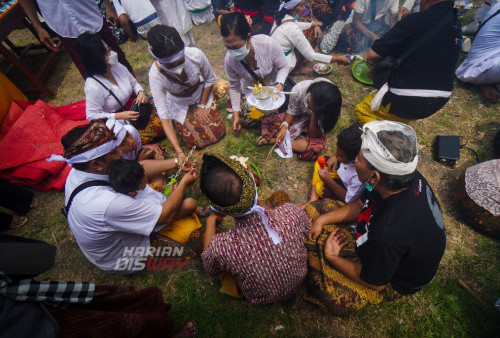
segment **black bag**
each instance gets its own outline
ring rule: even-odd
[[[372,73],[372,77],[374,85],[379,90],[384,84],[388,82],[394,70],[401,65],[402,62],[411,54],[416,50],[422,46],[424,42],[430,38],[433,34],[444,27],[454,14],[450,12],[450,14],[446,16],[436,25],[419,38],[409,49],[398,58],[396,58],[393,56],[387,56],[382,59],[374,68]]]
[[[134,100],[129,110],[139,112],[139,117],[136,121],[132,121],[130,122],[136,129],[140,129],[141,130],[146,128],[149,122],[151,115],[153,111],[153,106],[149,101],[138,106]]]

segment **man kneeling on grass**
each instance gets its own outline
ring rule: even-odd
[[[343,313],[359,309],[370,304],[375,304],[419,291],[432,282],[434,278],[445,249],[446,238],[440,206],[426,180],[416,169],[418,160],[416,134],[410,126],[400,123],[388,121],[375,121],[364,125],[361,149],[354,163],[359,180],[364,183],[367,190],[361,199],[339,207],[333,201],[316,206],[317,211],[305,209],[311,215],[323,214],[314,219],[307,243],[309,272],[308,279],[311,301],[335,313]],[[349,227],[353,222],[357,222],[357,226]]]
[[[65,186],[65,207],[69,226],[80,248],[87,259],[102,270],[123,272],[128,273],[142,269],[146,266],[140,259],[148,253],[150,246],[161,246],[150,244],[150,235],[172,221],[193,213],[196,208],[196,200],[183,198],[187,186],[195,182],[197,178],[193,168],[182,178],[177,187],[163,204],[141,201],[115,191],[109,185],[108,169],[112,163],[120,158],[122,152],[117,149],[125,137],[126,132],[123,128],[116,135],[101,120],[96,120],[87,125],[76,127],[61,138],[64,149],[64,156],[54,155],[48,160],[64,160],[73,167],[68,176]],[[174,169],[178,165],[172,160],[156,160],[155,167],[158,172]]]
[[[237,161],[218,155],[204,154],[200,184],[202,192],[210,201],[213,213],[207,220],[207,225],[202,256],[203,264],[206,272],[211,275],[221,275],[222,291],[237,297],[244,296],[251,304],[262,304],[291,299],[302,284],[307,272],[306,257],[306,250],[303,243],[311,224],[307,216],[299,206],[289,203],[288,196],[282,192],[275,192],[267,202],[272,208],[265,209],[258,205],[258,196],[253,177],[246,167]],[[236,226],[225,233],[215,234],[217,220],[227,215],[234,217]]]

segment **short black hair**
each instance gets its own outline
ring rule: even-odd
[[[200,187],[203,194],[213,203],[224,207],[233,206],[239,202],[242,194],[242,182],[238,175],[227,166],[218,160],[204,167],[206,169],[202,171],[200,181]]]
[[[377,133],[377,137],[380,141],[394,157],[397,160],[404,163],[408,163],[414,160],[415,156],[417,155],[416,140],[405,134],[400,131],[383,130]],[[379,171],[381,179],[387,188],[394,191],[409,187],[415,177],[415,171],[412,173],[404,175],[394,175],[381,172],[368,162],[368,169]]]
[[[119,159],[111,163],[108,173],[110,185],[116,191],[124,194],[128,194],[138,190],[144,178],[145,174],[144,169],[141,164],[136,161],[123,159]]]
[[[319,125],[323,128],[325,133],[330,131],[335,127],[340,115],[342,103],[342,99],[340,91],[337,86],[330,82],[324,81],[319,81],[310,85],[307,90],[307,93],[311,93],[311,97],[315,110]]]
[[[147,35],[147,39],[153,53],[153,54],[159,58],[163,58],[171,56],[175,54],[184,49],[185,45],[177,30],[172,27],[164,25],[156,25],[149,30]]]
[[[221,24],[220,29],[222,37],[227,37],[231,35],[237,36],[244,40],[247,40],[248,35],[251,31],[251,28],[248,22],[243,13],[233,12],[234,13],[229,13],[222,16],[220,22]]]
[[[102,75],[106,73],[107,68],[107,64],[105,60],[106,50],[103,44],[101,36],[98,32],[93,34],[87,32],[82,34],[77,38],[76,43],[76,48],[78,52],[80,58],[85,68],[86,72],[88,76],[98,75]]]
[[[61,143],[66,150],[82,136],[87,130],[90,127],[91,123],[90,124],[78,126],[73,128],[61,137]],[[85,171],[89,168],[90,162],[89,160],[88,162],[72,164],[73,168],[78,170]],[[104,161],[104,155],[94,160],[99,160]]]
[[[362,142],[361,137],[362,133],[361,124],[356,124],[351,126],[340,131],[337,137],[337,147],[342,150],[345,155],[350,162],[354,161],[360,150]]]

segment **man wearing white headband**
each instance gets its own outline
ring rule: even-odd
[[[324,258],[319,256],[309,261],[310,266],[317,266],[314,259],[327,261],[326,270],[321,272],[329,282],[324,284],[311,282],[323,292],[312,292],[316,295],[328,293],[328,290],[344,287],[347,291],[341,295],[331,295],[318,300],[334,312],[347,312],[359,309],[367,305],[414,293],[430,284],[434,278],[445,249],[446,236],[440,206],[432,190],[425,179],[416,169],[418,161],[416,134],[410,126],[401,123],[389,121],[376,121],[364,125],[361,150],[355,161],[356,170],[360,181],[364,182],[367,192],[358,200],[318,217],[314,222],[308,240],[313,244],[318,238],[320,244],[324,244]],[[353,223],[358,223],[350,229],[333,226],[322,227],[328,224]],[[355,250],[356,262],[347,259],[345,254]],[[345,284],[345,277],[355,282],[356,288]],[[313,272],[311,276],[312,280],[319,281],[318,276]],[[332,300],[336,302],[336,306],[328,307]],[[339,271],[344,278],[337,278]]]
[[[111,163],[120,158],[121,153],[117,148],[127,133],[123,127],[116,135],[101,120],[96,120],[87,125],[75,127],[60,139],[65,149],[64,160],[73,166],[65,184],[65,207],[69,226],[80,248],[87,259],[102,270],[130,273],[137,270],[141,265],[136,262],[145,254],[150,245],[150,235],[154,230],[159,231],[158,225],[164,225],[175,219],[179,218],[178,211],[182,203],[186,187],[196,181],[196,175],[193,170],[185,175],[163,205],[145,203],[115,191],[110,187],[107,172]],[[165,160],[163,171],[174,168],[174,160]],[[57,156],[52,156],[51,160],[63,160]],[[90,184],[85,188],[84,183]]]
[[[222,291],[237,297],[244,296],[251,304],[263,304],[291,299],[302,283],[307,273],[306,250],[303,244],[304,237],[310,228],[310,222],[305,213],[296,205],[290,203],[285,193],[279,202],[278,193],[273,194],[274,210],[265,209],[258,204],[258,196],[253,176],[246,167],[239,162],[220,155],[204,154],[201,172],[200,188],[211,204],[213,214],[207,220],[207,226],[204,240],[203,265],[206,272],[211,275],[221,275]],[[215,235],[218,219],[227,215],[234,217],[235,227],[226,232]]]

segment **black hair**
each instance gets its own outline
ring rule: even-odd
[[[323,128],[325,133],[331,131],[335,126],[341,113],[342,99],[341,94],[337,86],[328,81],[319,81],[310,85],[307,90],[307,93],[311,93],[311,97],[317,118],[318,124]]]
[[[147,35],[147,39],[152,51],[154,55],[160,58],[168,57],[173,55],[184,49],[185,45],[177,30],[172,27],[164,25],[156,25],[149,30]]]
[[[110,185],[116,191],[124,194],[128,194],[137,191],[141,184],[144,178],[145,174],[144,169],[141,164],[136,161],[123,159],[119,159],[111,163],[108,173]]]
[[[340,131],[337,137],[337,145],[338,149],[342,150],[345,155],[350,162],[354,161],[360,150],[362,142],[361,137],[362,133],[361,124],[356,124],[351,126]]]
[[[205,155],[204,158],[204,163],[202,170],[200,181],[200,187],[203,194],[213,203],[225,207],[234,205],[238,203],[241,197],[242,191],[242,182],[236,173],[223,163],[218,160],[211,161],[208,164]]]
[[[282,10],[277,11],[275,15],[274,14],[274,19],[276,23],[277,26],[280,26],[285,15],[290,14],[292,10],[288,10],[284,8],[280,9]],[[287,0],[282,3],[286,3],[290,1],[292,0]]]
[[[67,149],[81,137],[90,126],[91,124],[86,125],[78,126],[72,129],[65,134],[61,138],[61,143],[66,151]],[[81,171],[85,171],[89,168],[90,162],[89,160],[88,162],[71,164],[76,169]],[[100,157],[93,160],[97,160],[104,161],[104,155]]]
[[[77,38],[76,43],[76,48],[78,52],[80,58],[85,68],[86,72],[88,76],[98,75],[102,75],[106,73],[107,67],[108,65],[105,60],[106,53],[107,53],[102,41],[101,35],[98,33],[92,34],[87,32],[82,34]]]
[[[380,141],[394,157],[397,160],[404,163],[408,163],[414,160],[414,159],[417,154],[416,141],[417,140],[399,131],[386,131],[384,130],[377,133],[377,137]],[[415,177],[415,171],[412,173],[404,175],[395,175],[383,173],[381,172],[368,162],[368,169],[379,171],[381,179],[389,190],[399,190],[409,187]]]
[[[237,36],[246,41],[248,39],[248,35],[251,31],[251,28],[246,19],[243,13],[234,12],[232,13],[226,14],[222,16],[220,22],[221,24],[220,29],[222,37],[227,37],[231,35]]]

